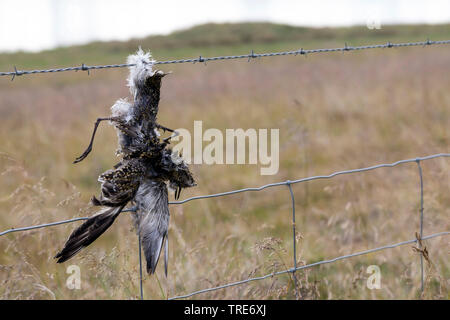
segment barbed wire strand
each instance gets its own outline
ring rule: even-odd
[[[448,235],[450,232],[443,232],[425,237],[423,237],[423,175],[420,161],[430,160],[441,157],[450,157],[450,153],[440,153],[427,156],[402,160],[392,163],[386,163],[364,168],[341,171],[335,172],[329,175],[313,176],[292,181],[288,180],[283,182],[269,184],[256,188],[247,188],[209,195],[193,197],[181,201],[169,202],[169,204],[182,204],[194,200],[224,196],[249,191],[259,191],[276,186],[287,185],[290,192],[292,203],[293,246],[294,256],[294,264],[293,268],[259,277],[251,278],[212,288],[196,291],[186,295],[176,296],[168,300],[187,298],[198,294],[221,289],[257,280],[262,280],[274,276],[292,272],[295,286],[297,286],[295,275],[295,271],[356,256],[370,253],[390,248],[394,248],[406,244],[416,242],[421,246],[421,240],[424,240],[439,236]],[[420,180],[420,239],[406,241],[395,244],[338,257],[330,260],[324,260],[297,268],[296,255],[295,207],[295,197],[291,185],[295,183],[299,183],[319,179],[327,179],[335,177],[339,175],[364,172],[385,167],[394,167],[401,164],[415,162],[418,164]],[[88,217],[81,217],[71,219],[28,227],[14,228],[1,232],[0,236],[13,232],[24,231],[58,225],[88,219]],[[143,299],[143,284],[142,267],[141,244],[139,237],[139,257],[140,279],[140,291],[141,299]],[[423,294],[424,289],[423,284],[424,275],[423,270],[423,255],[421,255],[421,274],[422,278],[421,293]],[[126,212],[135,211],[136,207],[133,207],[122,211]],[[297,287],[295,287],[296,292],[297,297]]]
[[[252,49],[250,54],[207,57],[200,56],[197,58],[184,59],[161,61],[154,62],[155,65],[178,64],[185,63],[205,63],[211,61],[245,59],[249,60],[264,57],[271,57],[291,55],[297,56],[298,55],[306,55],[318,53],[343,52],[385,48],[392,48],[405,47],[420,46],[424,47],[434,45],[450,44],[450,40],[446,40],[432,41],[428,39],[425,41],[396,43],[388,42],[384,44],[377,44],[358,46],[348,46],[346,42],[344,47],[334,48],[310,49],[303,49],[290,51],[286,51],[263,53],[256,53]],[[83,63],[81,66],[77,66],[60,68],[31,70],[18,70],[14,65],[14,71],[6,72],[0,72],[0,76],[11,76],[13,81],[18,76],[33,74],[50,73],[54,73],[70,71],[82,71],[97,70],[113,68],[123,68],[133,66],[136,64],[120,64],[98,65],[90,66]]]

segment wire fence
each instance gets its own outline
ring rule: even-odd
[[[450,231],[445,231],[425,236],[423,234],[424,208],[423,189],[423,176],[421,162],[437,158],[450,157],[450,153],[442,153],[421,157],[402,160],[392,163],[385,163],[369,167],[335,172],[328,175],[313,176],[291,181],[290,180],[268,184],[258,187],[252,187],[214,194],[192,197],[179,201],[168,202],[172,205],[180,205],[190,201],[227,196],[243,192],[260,191],[269,188],[283,186],[287,186],[292,203],[293,266],[289,269],[222,285],[196,291],[190,293],[169,298],[168,300],[188,298],[200,294],[227,288],[269,278],[275,276],[292,273],[295,285],[295,293],[298,298],[298,289],[295,275],[297,271],[350,258],[414,243],[419,244],[421,279],[421,292],[424,292],[424,267],[423,263],[424,255],[422,240],[449,235]],[[416,239],[409,240],[337,257],[329,260],[324,260],[297,267],[296,236],[295,211],[295,195],[292,189],[293,184],[322,179],[330,179],[340,175],[359,173],[386,167],[393,167],[403,164],[415,162],[417,164],[420,186],[420,232],[416,234]],[[153,64],[206,63],[210,61],[245,59],[251,60],[256,58],[292,55],[306,55],[318,53],[343,52],[360,50],[420,46],[424,47],[432,45],[450,44],[450,40],[432,41],[428,39],[421,42],[388,43],[360,46],[347,46],[336,48],[331,48],[285,51],[266,53],[255,53],[252,49],[251,54],[209,57],[201,57],[188,59],[157,61]],[[87,71],[114,68],[121,68],[133,66],[133,64],[118,64],[89,66],[84,64],[80,66],[61,68],[34,70],[18,70],[14,65],[14,71],[8,72],[0,72],[0,76],[11,76],[13,81],[17,76],[33,74],[52,73],[71,71]],[[13,228],[0,232],[0,237],[15,232],[20,232],[70,223],[89,219],[87,217],[79,217],[71,219],[25,227]],[[144,299],[143,285],[141,244],[139,239],[140,298]],[[122,211],[135,211],[134,207]]]
[[[414,42],[393,43],[389,42],[382,44],[376,44],[360,46],[348,46],[346,42],[344,47],[334,48],[306,49],[301,48],[300,50],[274,52],[266,53],[255,53],[253,49],[250,54],[209,57],[200,56],[195,58],[161,61],[154,62],[155,65],[175,64],[186,63],[206,63],[210,61],[245,59],[251,60],[256,58],[295,55],[293,56],[302,55],[306,56],[310,54],[321,53],[340,52],[355,51],[373,49],[407,47],[420,46],[424,47],[434,45],[450,44],[450,40],[432,41],[428,39],[426,41]],[[81,66],[77,66],[61,68],[34,70],[18,70],[14,65],[14,71],[6,72],[0,72],[0,76],[12,76],[11,80],[14,80],[16,76],[28,75],[31,74],[52,73],[72,71],[85,71],[105,69],[116,68],[121,68],[133,66],[135,64],[122,64],[100,65],[91,66],[82,63]]]
[[[296,271],[297,271],[350,258],[397,247],[413,243],[419,243],[421,274],[421,291],[423,294],[424,288],[424,273],[422,240],[449,235],[450,231],[445,231],[433,234],[423,237],[424,206],[423,191],[424,187],[421,163],[423,161],[439,158],[445,158],[450,157],[450,153],[440,153],[422,157],[402,160],[392,163],[386,163],[363,168],[335,172],[328,175],[313,176],[291,181],[290,180],[268,184],[258,187],[252,187],[225,192],[207,195],[191,197],[180,201],[169,202],[170,205],[179,205],[191,201],[226,196],[244,192],[257,191],[261,191],[268,188],[283,186],[287,186],[289,191],[292,202],[292,224],[293,246],[293,267],[289,269],[268,274],[222,285],[192,292],[188,294],[171,297],[169,300],[188,298],[200,294],[218,290],[259,280],[263,280],[272,277],[288,273],[292,273],[294,279],[296,296],[298,296],[297,282],[295,276]],[[291,186],[294,184],[315,180],[324,179],[330,179],[340,175],[359,173],[365,172],[381,168],[394,167],[403,164],[416,162],[419,174],[420,202],[420,233],[416,233],[416,239],[409,240],[337,257],[329,260],[324,260],[301,266],[297,266],[296,241],[295,204],[295,196]],[[6,231],[0,232],[0,236],[15,232],[20,232],[59,225],[88,219],[88,217],[80,217],[56,222],[20,228],[12,228]],[[140,239],[139,240],[139,258],[140,280],[140,297],[144,300],[143,289],[142,262]],[[130,208],[123,211],[134,211],[134,208]]]

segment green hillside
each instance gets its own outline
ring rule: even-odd
[[[246,53],[253,49],[257,52],[301,48],[310,48],[323,45],[342,45],[346,42],[350,45],[354,45],[374,42],[381,43],[388,41],[414,41],[427,39],[438,40],[450,38],[450,24],[436,25],[391,25],[371,30],[364,26],[359,26],[335,28],[310,28],[268,23],[243,23],[227,24],[206,24],[175,32],[165,36],[160,35],[126,41],[96,42],[85,45],[67,47],[35,53],[27,53],[21,52],[4,54],[0,54],[0,70],[4,71],[11,70],[14,65],[21,69],[40,68],[71,65],[79,63],[94,64],[121,63],[128,54],[140,46],[145,49],[151,49],[155,57],[161,60],[202,55]]]

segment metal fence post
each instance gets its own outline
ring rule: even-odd
[[[299,299],[298,285],[295,273],[297,269],[297,265],[296,242],[296,232],[295,211],[295,199],[293,191],[291,186],[291,182],[288,180],[285,182],[289,189],[292,203],[292,218],[293,240],[293,268],[292,272],[294,284],[294,287],[296,299]]]
[[[424,201],[423,194],[424,196],[423,183],[423,177],[422,168],[420,163],[420,159],[417,159],[416,161],[418,168],[420,180],[420,239],[422,240],[423,236],[423,230],[424,210]],[[423,259],[423,255],[421,252],[420,256],[421,272],[421,295],[423,295],[424,291],[424,270]],[[418,241],[420,251],[421,250],[423,250],[422,246],[422,242],[423,241]]]
[[[141,243],[141,239],[140,232],[138,232],[139,251],[139,266],[140,284],[140,297],[142,301],[144,299],[143,294],[143,280],[142,263],[142,254]]]

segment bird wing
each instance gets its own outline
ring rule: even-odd
[[[93,197],[92,201],[94,205],[100,205],[114,207],[124,204],[132,200],[139,186],[141,178],[144,174],[146,170],[145,166],[141,163],[140,159],[133,159],[120,162],[113,170],[109,170],[100,175],[98,181],[102,183],[101,188],[101,195],[100,199]]]
[[[137,190],[139,185],[140,177],[144,169],[139,160],[133,160],[118,164],[116,169],[107,171],[100,176],[99,181],[102,182],[102,191],[100,199],[93,197],[92,201],[94,205],[111,207],[102,209],[95,215],[91,217],[76,229],[71,234],[64,247],[56,256],[59,264],[69,259],[94,241],[110,227],[122,210],[133,197]]]
[[[147,179],[142,181],[135,195],[135,201],[137,209],[135,217],[136,226],[141,239],[141,243],[143,247],[147,265],[147,272],[150,274],[154,273],[157,265],[163,244],[165,239],[166,243],[165,271],[167,276],[167,254],[168,250],[167,238],[169,222],[168,194],[166,184],[162,181]]]

